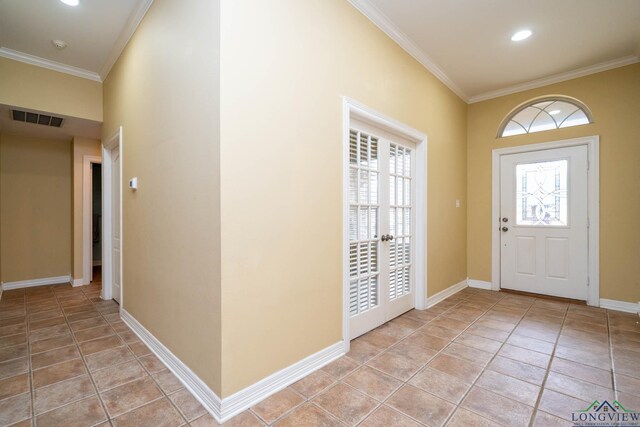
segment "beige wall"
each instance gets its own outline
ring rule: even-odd
[[[75,280],[83,278],[83,254],[84,244],[83,221],[83,168],[84,156],[88,156],[101,157],[101,142],[97,140],[75,137],[72,142],[72,194],[72,240],[73,244],[72,249],[72,275]]]
[[[498,148],[592,135],[600,135],[600,298],[636,302],[640,299],[640,230],[637,217],[640,210],[640,142],[640,63],[621,68],[471,105],[468,111],[468,183],[469,205],[468,226],[468,270],[470,279],[491,281],[491,150]],[[592,110],[594,124],[526,135],[495,139],[497,129],[505,115],[518,104],[534,97],[550,94],[560,94],[574,97],[582,101]]]
[[[9,282],[70,275],[71,232],[69,219],[71,202],[69,142],[65,141],[37,139],[1,134],[0,139],[0,225],[2,238],[0,243],[2,255],[1,261],[2,281]]]
[[[428,292],[429,296],[466,278],[466,104],[344,0],[277,0],[266,2],[236,0],[222,2],[221,109],[222,244],[222,394],[223,398],[342,339],[342,96],[347,96],[428,134]],[[455,199],[462,199],[462,208],[455,209]]]
[[[220,394],[220,309],[219,104],[219,4],[209,0],[155,0],[136,32],[104,83],[104,114],[103,139],[110,136],[121,124],[123,128],[123,182],[135,176],[139,178],[139,188],[135,193],[123,186],[123,306],[216,392]]]
[[[101,83],[0,57],[0,104],[15,106],[97,121],[102,121],[102,87]]]

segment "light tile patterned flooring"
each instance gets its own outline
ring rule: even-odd
[[[467,288],[429,310],[409,312],[351,342],[351,353],[281,391],[224,424],[231,426],[421,426],[543,426],[568,425],[572,411],[586,408],[593,400],[617,399],[628,409],[640,409],[640,331],[638,316],[549,300]],[[214,426],[218,425],[119,318],[115,302],[99,300],[99,284],[72,289],[68,284],[5,292],[0,303],[0,425],[57,425]]]

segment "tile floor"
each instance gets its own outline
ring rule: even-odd
[[[543,426],[568,425],[572,411],[586,408],[593,400],[618,399],[626,408],[640,409],[640,327],[636,315],[511,294],[466,289],[426,311],[411,311],[353,341],[350,353],[270,397],[224,424],[230,426],[422,426]],[[99,300],[100,284],[77,288],[59,285],[4,292],[0,305],[0,425],[134,426],[214,426],[219,425],[119,318],[115,302]]]

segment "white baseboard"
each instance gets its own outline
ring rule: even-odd
[[[84,284],[84,280],[83,278],[75,279],[72,276],[71,281],[71,283],[73,287],[83,286]]]
[[[288,367],[281,370],[226,398],[221,399],[187,366],[149,332],[130,314],[125,310],[121,308],[121,315],[122,319],[175,375],[196,398],[212,415],[219,422],[224,422],[236,415],[296,381],[306,376],[336,359],[344,354],[344,345],[342,341],[336,343]]]
[[[467,279],[468,286],[474,288],[489,290],[492,290],[492,284],[491,282],[476,280],[471,279]]]
[[[58,284],[70,283],[71,279],[71,276],[67,275],[65,276],[51,277],[45,278],[28,280],[9,282],[4,282],[2,285],[3,290],[7,290],[25,288],[39,286]]]
[[[607,299],[600,299],[600,307],[611,310],[633,313],[640,313],[640,303],[629,302]]]
[[[95,260],[92,262],[93,266],[93,267],[98,266],[102,266],[102,260]]]
[[[433,306],[451,296],[458,292],[467,287],[467,280],[464,280],[447,288],[439,292],[434,295],[427,298],[427,309]]]

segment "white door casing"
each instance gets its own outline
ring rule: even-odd
[[[502,178],[502,157],[514,154],[538,152],[569,147],[586,147],[586,161],[587,169],[586,173],[587,199],[586,205],[587,219],[586,247],[587,251],[587,273],[586,280],[588,285],[585,299],[589,305],[598,306],[599,302],[599,136],[589,136],[565,140],[495,149],[492,154],[492,267],[491,289],[496,290],[501,290],[502,274],[502,241],[504,232],[500,230],[504,226],[502,212],[501,186]],[[558,266],[556,258],[551,260],[557,264],[550,266],[555,270]],[[553,241],[551,246],[561,241]],[[551,250],[558,249],[557,245]],[[510,218],[509,222],[513,224]]]
[[[380,114],[348,98],[344,98],[344,217],[344,239],[343,332],[345,351],[349,350],[350,339],[414,307],[422,310],[426,305],[426,136],[419,132]],[[364,167],[358,163],[355,168],[351,162],[351,149],[352,129],[364,135],[367,145],[373,136],[377,141],[379,156],[378,168]],[[366,309],[353,316],[352,291],[359,291],[353,285],[352,268],[358,269],[357,281],[373,278],[383,280],[378,283],[378,307],[372,308],[370,295],[360,292],[365,298],[361,301]],[[358,198],[350,198],[350,183],[354,176],[357,180],[361,173],[370,177],[372,173],[378,177],[378,204],[367,197],[366,204]],[[359,225],[350,223],[349,219],[355,201],[356,208],[363,207],[371,215],[372,208],[377,209],[378,227],[371,232],[364,227],[363,235],[353,242],[350,238]],[[351,252],[366,249],[368,263],[372,244],[378,248],[377,256],[378,270],[366,268],[359,272],[360,265],[353,266]],[[390,184],[392,179],[401,183],[403,194],[405,184],[409,189],[410,198],[391,200]],[[402,169],[392,171],[390,162],[392,150],[405,154],[410,167],[405,168],[403,159]],[[397,215],[407,216],[410,225],[406,228],[398,229]],[[394,236],[394,240],[380,240],[388,234]],[[391,211],[395,213],[395,222],[390,217]],[[400,253],[404,263],[398,262]],[[392,287],[391,272],[395,283]],[[371,191],[367,187],[363,186],[364,191]],[[403,253],[403,248],[410,249]]]
[[[120,211],[121,198],[120,155],[118,146],[111,150],[112,176],[112,192],[111,196],[112,204],[112,227],[113,233],[111,249],[113,254],[111,267],[112,271],[112,296],[115,301],[120,302],[121,288],[121,219]]]
[[[587,189],[588,147],[578,146],[505,155],[501,156],[501,288],[582,300],[586,300],[588,293],[588,239],[587,214],[588,208]]]
[[[117,131],[103,142],[102,153],[103,164],[102,171],[103,193],[103,236],[102,255],[103,261],[102,276],[102,299],[108,300],[115,299],[122,305],[123,301],[122,292],[123,288],[122,271],[122,246],[123,242],[122,229],[122,150],[123,146],[122,133],[122,126]]]

